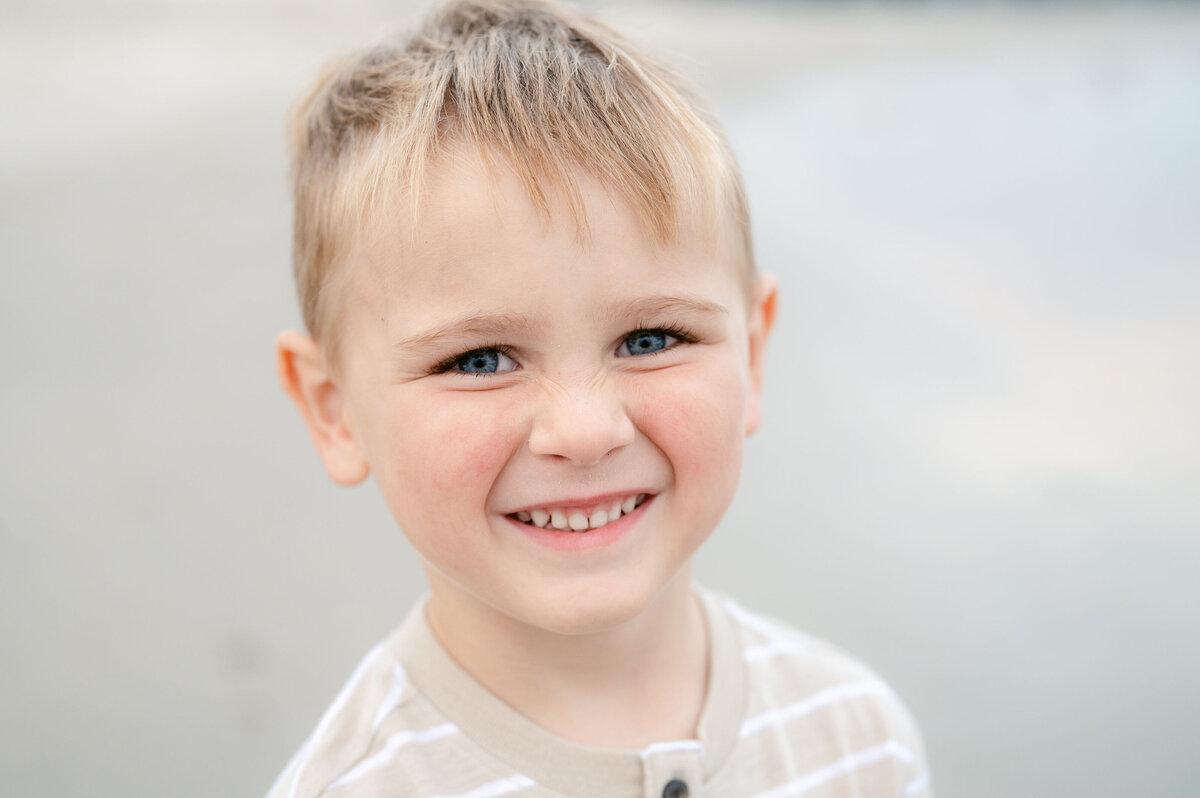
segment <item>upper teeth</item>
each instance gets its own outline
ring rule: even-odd
[[[645,500],[648,494],[635,494],[620,500],[587,510],[578,508],[542,508],[526,511],[520,511],[515,514],[518,520],[543,528],[548,527],[560,530],[569,530],[577,532],[601,527],[620,518],[622,514],[630,513]]]

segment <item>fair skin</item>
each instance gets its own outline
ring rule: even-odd
[[[421,558],[430,583],[429,621],[440,641],[464,668],[504,701],[552,732],[579,743],[624,749],[694,736],[707,687],[707,629],[690,587],[690,559],[729,506],[740,470],[743,439],[758,425],[763,351],[776,306],[774,282],[760,277],[748,298],[729,231],[687,236],[666,246],[647,239],[628,205],[592,179],[579,175],[591,235],[584,241],[559,197],[546,220],[507,169],[491,171],[462,147],[432,170],[414,231],[404,213],[378,213],[349,260],[351,275],[341,319],[345,332],[336,369],[318,344],[299,332],[278,338],[278,373],[296,402],[332,479],[348,485],[373,475],[393,515]]]

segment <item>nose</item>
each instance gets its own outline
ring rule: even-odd
[[[535,454],[557,457],[581,466],[595,465],[607,455],[633,442],[635,435],[635,428],[627,413],[623,400],[610,384],[578,384],[571,386],[557,385],[545,391],[536,410],[529,441],[530,450]]]

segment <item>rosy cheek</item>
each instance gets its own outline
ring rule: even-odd
[[[426,446],[430,453],[429,461],[416,469],[415,478],[430,481],[437,492],[469,493],[486,495],[498,475],[522,441],[520,426],[507,402],[499,402],[494,395],[464,394],[444,398],[424,423],[428,431]]]
[[[744,391],[737,375],[718,371],[704,374],[701,380],[687,374],[680,374],[679,379],[663,381],[645,404],[646,412],[653,415],[663,424],[668,424],[677,431],[691,430],[692,437],[705,438],[717,431],[711,426],[700,427],[696,425],[714,425],[718,428],[729,426],[733,420],[739,424],[745,403]],[[707,434],[696,435],[697,430],[707,430]]]
[[[719,522],[735,492],[742,461],[744,393],[737,375],[716,370],[698,374],[679,374],[680,380],[661,381],[641,405],[639,427],[664,454],[672,469],[673,487],[681,501],[672,505],[680,533],[672,544],[677,555],[689,556]]]

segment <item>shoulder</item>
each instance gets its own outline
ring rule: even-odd
[[[747,704],[739,735],[744,741],[753,738],[804,740],[808,746],[817,741],[831,749],[825,755],[829,761],[850,762],[874,759],[891,761],[905,795],[924,796],[929,794],[923,740],[913,716],[891,686],[866,664],[840,648],[777,619],[746,609],[734,600],[710,593],[707,600],[716,604],[735,631],[747,678]]]
[[[321,717],[316,727],[289,762],[268,793],[267,798],[313,798],[317,796],[352,795],[355,791],[344,789],[387,762],[401,738],[413,733],[399,727],[405,724],[405,706],[413,702],[416,692],[409,680],[404,667],[391,650],[390,639],[371,648]],[[403,774],[392,773],[392,794],[398,796],[413,794],[403,789]]]

